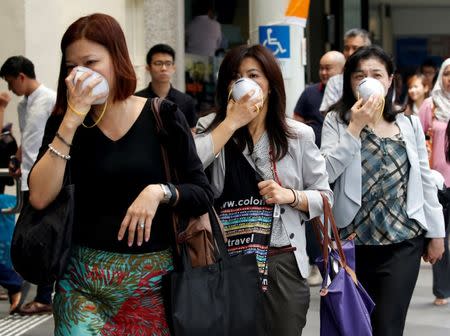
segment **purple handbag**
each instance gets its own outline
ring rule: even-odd
[[[324,206],[324,224],[316,217],[312,222],[314,226],[322,248],[322,257],[317,258],[316,262],[321,272],[323,280],[322,287],[320,293],[321,297],[320,308],[320,336],[372,336],[372,330],[370,317],[375,305],[372,300],[357,279],[354,270],[355,265],[354,244],[352,240],[341,242],[328,200],[322,195]],[[330,226],[336,240],[332,241],[329,234],[329,226]]]

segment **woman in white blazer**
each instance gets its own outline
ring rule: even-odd
[[[408,117],[393,110],[392,97],[394,87],[392,83],[394,68],[393,60],[379,47],[364,47],[355,52],[347,61],[344,71],[344,89],[342,99],[331,108],[324,121],[321,152],[325,158],[330,184],[334,183],[335,200],[333,210],[342,239],[355,233],[356,255],[356,275],[377,305],[371,317],[374,335],[393,336],[402,335],[408,308],[419,272],[421,255],[427,261],[434,263],[441,257],[443,250],[444,225],[441,206],[438,202],[437,193],[429,168],[424,136],[418,118],[414,116]],[[365,101],[359,98],[357,86],[364,77],[373,77],[382,83],[386,93],[385,97],[373,95]]]
[[[195,138],[198,153],[205,168],[209,169],[216,198],[215,202],[228,239],[228,250],[231,255],[239,253],[255,253],[260,267],[263,290],[263,317],[257,324],[262,327],[254,335],[300,336],[306,321],[306,316],[309,305],[309,289],[306,279],[309,267],[305,247],[305,221],[322,214],[323,210],[322,192],[332,202],[332,194],[329,186],[324,160],[314,142],[313,128],[285,117],[286,98],[280,67],[270,51],[260,45],[236,47],[228,52],[219,69],[216,99],[218,112],[200,119],[197,128],[200,132]],[[229,90],[238,78],[248,78],[258,83],[263,96],[253,100],[251,91],[236,101],[229,99]]]

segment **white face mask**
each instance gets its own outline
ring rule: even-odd
[[[253,90],[255,91],[250,100],[258,99],[259,98],[262,102],[263,98],[263,95],[261,87],[254,81],[248,78],[244,77],[243,77],[234,82],[234,83],[231,88],[230,94],[235,102],[236,101],[237,101],[250,91]]]
[[[382,117],[385,104],[385,97],[386,93],[383,84],[378,80],[371,77],[366,77],[357,85],[356,90],[356,97],[358,100],[362,97],[364,104],[373,94],[381,98],[381,102],[377,107],[379,111],[377,116],[375,120],[375,125]]]
[[[377,95],[384,98],[386,94],[385,89],[382,83],[376,79],[370,77],[366,77],[358,84],[356,89],[357,93],[357,99],[362,98],[364,102],[368,100],[371,95]]]
[[[106,93],[107,95],[109,92],[109,86],[107,80],[99,73],[89,68],[81,66],[78,66],[73,82],[74,82],[74,86],[83,73],[89,72],[93,73],[87,78],[83,81],[82,88],[84,88],[95,79],[100,77],[103,80],[92,89],[92,95],[97,95]],[[93,105],[97,105],[102,104],[107,100],[107,96],[94,100]]]

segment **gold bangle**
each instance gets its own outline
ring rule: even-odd
[[[305,200],[305,193],[301,191],[297,190],[297,194],[298,200],[297,204],[295,206],[296,209],[300,210],[300,205],[302,205]]]
[[[89,112],[89,111],[84,113],[79,111],[72,106],[69,101],[70,100],[67,100],[67,104],[69,109],[74,113],[79,116],[83,117],[87,115]]]

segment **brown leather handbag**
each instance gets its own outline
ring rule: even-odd
[[[198,217],[182,218],[173,212],[172,218],[174,231],[177,243],[178,253],[180,253],[180,244],[186,243],[187,251],[191,260],[192,267],[206,266],[215,263],[215,256],[217,252],[215,245],[209,215],[210,214],[206,213]],[[152,98],[151,104],[156,123],[157,133],[161,132],[164,128],[160,115],[160,108],[162,99],[158,98]],[[162,157],[166,178],[169,183],[173,180],[169,163],[167,150],[162,143],[161,148]],[[224,236],[223,226],[221,224],[222,234]],[[211,205],[212,210],[214,210]]]

